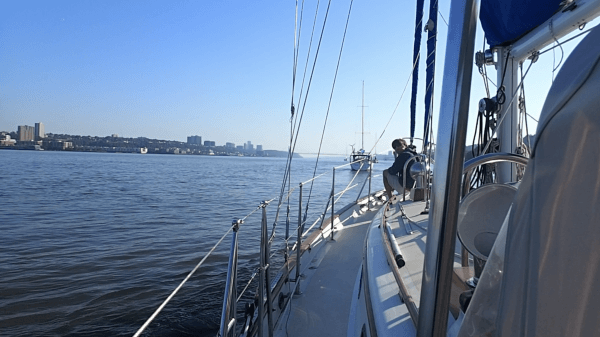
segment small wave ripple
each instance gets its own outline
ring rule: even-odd
[[[286,160],[279,159],[152,155],[15,151],[4,151],[1,158],[7,162],[0,197],[4,204],[0,211],[0,311],[0,335],[15,336],[131,336],[188,274],[228,229],[233,218],[242,218],[255,209],[261,201],[276,197],[280,187]],[[147,330],[146,336],[214,336],[219,321],[230,242],[227,237],[223,243],[173,299]],[[239,291],[257,268],[260,218],[259,211],[245,221],[240,231]],[[296,177],[311,178],[314,160],[296,160]],[[314,189],[312,203],[324,207],[323,196],[328,196],[331,180]],[[269,206],[269,227],[275,217],[275,207]],[[324,161],[322,171],[340,163]],[[312,211],[313,217],[323,210]],[[280,217],[285,219],[285,206]],[[297,218],[297,209],[290,217]]]

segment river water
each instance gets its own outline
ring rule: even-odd
[[[286,160],[281,158],[224,157],[23,151],[0,151],[1,168],[0,184],[0,336],[101,336],[132,335],[228,230],[233,218],[243,218],[255,209],[261,202],[279,196]],[[227,237],[145,331],[147,336],[214,336],[218,328],[231,238]],[[260,212],[254,212],[240,228],[238,292],[246,285],[259,263]],[[317,180],[308,201],[309,186],[304,187],[302,202],[311,204],[307,224],[323,211],[331,186],[331,173]],[[291,179],[293,187],[313,176],[315,159],[302,158],[293,160]],[[336,191],[342,190],[355,174],[346,167],[336,170]],[[290,205],[291,240],[295,240],[298,212],[298,198],[295,192]],[[317,174],[331,172],[331,167],[345,163],[342,158],[320,158]],[[360,185],[345,194],[338,207],[357,197],[367,173],[360,172],[354,183]],[[286,207],[284,205],[275,231],[281,242],[285,234]],[[278,199],[268,206],[268,225],[272,229]],[[379,174],[390,162],[375,164],[374,174]],[[381,176],[373,179],[373,190],[382,188]],[[282,242],[273,248],[281,251]]]

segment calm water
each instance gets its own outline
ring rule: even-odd
[[[279,158],[255,158],[21,151],[0,150],[0,232],[0,335],[21,336],[132,335],[187,275],[229,228],[233,218],[242,218],[256,208],[260,202],[278,196],[286,160]],[[218,328],[230,242],[228,236],[215,252],[186,284],[146,331],[146,335],[169,336],[190,335],[213,336]],[[258,265],[258,251],[260,216],[259,211],[248,218],[240,230],[238,292],[243,288]],[[323,210],[331,185],[331,174],[318,180],[310,200],[309,224]],[[314,159],[298,159],[293,161],[292,186],[313,176]],[[341,190],[355,174],[345,167],[336,173],[336,189]],[[318,173],[331,171],[331,167],[346,163],[340,158],[321,158]],[[280,239],[285,234],[285,207],[276,230]],[[273,223],[277,200],[268,207],[269,229]],[[292,201],[290,218],[298,219],[297,196]],[[357,198],[359,186],[347,193],[346,201]],[[377,174],[392,163],[384,162],[375,166]],[[382,189],[381,177],[373,180],[373,189]],[[361,185],[367,173],[360,173],[356,181]],[[304,202],[308,202],[306,189]]]

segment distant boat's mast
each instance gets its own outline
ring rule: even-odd
[[[362,106],[361,104],[362,109],[362,113],[361,130],[361,134],[362,138],[361,143],[361,149],[364,149],[364,81],[363,79],[362,88]]]

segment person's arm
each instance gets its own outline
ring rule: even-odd
[[[404,166],[409,159],[413,156],[410,152],[406,151],[404,151],[397,157],[393,165],[388,171],[391,174],[397,174],[402,177]]]
[[[406,159],[404,159],[404,153],[401,153],[395,160],[392,166],[388,169],[388,173],[392,175],[396,175],[403,170],[404,163]]]

